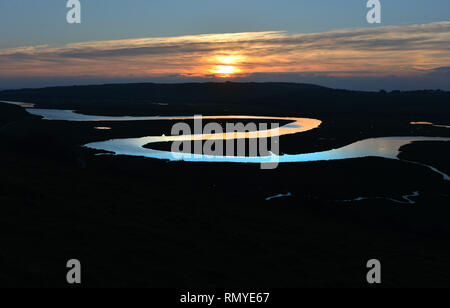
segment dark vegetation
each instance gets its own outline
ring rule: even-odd
[[[20,107],[0,104],[0,129],[2,173],[0,179],[0,286],[65,286],[66,262],[72,258],[80,259],[84,269],[83,286],[210,287],[243,287],[366,286],[366,262],[376,257],[383,262],[383,286],[450,286],[449,204],[450,184],[427,168],[405,162],[374,158],[329,162],[280,165],[276,170],[260,170],[258,165],[213,164],[169,162],[133,157],[96,156],[82,144],[114,138],[169,134],[173,121],[82,123],[43,120],[28,114]],[[281,151],[285,153],[302,153],[338,147],[363,138],[400,135],[450,136],[449,129],[426,126],[410,126],[409,121],[428,121],[450,125],[448,93],[432,91],[408,93],[371,93],[340,91],[312,86],[285,84],[242,84],[156,85],[149,84],[62,88],[0,92],[0,99],[35,102],[42,108],[74,109],[100,114],[230,114],[311,116],[323,120],[321,128],[305,133],[281,138]],[[414,143],[403,148],[402,158],[430,164],[444,171],[450,172],[448,142]],[[420,191],[414,205],[396,203],[386,198],[404,201],[401,196]],[[294,196],[266,201],[266,197],[291,192]],[[111,131],[94,131],[93,126],[111,126]],[[365,201],[343,202],[365,196]],[[170,105],[153,105],[157,101]]]

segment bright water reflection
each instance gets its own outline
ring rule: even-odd
[[[138,156],[173,161],[204,162],[253,163],[270,163],[274,161],[282,163],[311,162],[350,159],[368,157],[379,157],[391,159],[398,159],[400,148],[413,142],[424,141],[450,141],[450,138],[438,137],[391,137],[373,138],[359,141],[343,147],[326,151],[302,154],[292,154],[252,157],[230,156],[210,156],[198,154],[182,153],[155,150],[143,147],[153,143],[192,140],[252,138],[254,134],[246,132],[241,133],[232,133],[201,135],[173,136],[153,136],[138,138],[116,139],[86,144],[85,147],[97,150],[106,151],[116,155]],[[188,120],[195,119],[195,117],[179,116],[168,116],[134,117],[130,116],[114,117],[96,116],[79,114],[70,110],[34,109],[32,104],[12,102],[6,102],[24,107],[29,113],[41,116],[46,120],[79,121],[128,121],[151,120]],[[263,131],[267,137],[300,133],[320,127],[321,121],[314,119],[287,117],[232,116],[206,116],[202,119],[223,119],[238,120],[245,119],[288,120],[293,121],[276,131],[272,130]],[[421,164],[443,175],[445,180],[450,180],[450,177],[433,167]]]
[[[386,137],[382,138],[375,138],[363,140],[337,149],[326,151],[312,153],[288,155],[288,154],[277,156],[277,161],[281,163],[308,162],[336,160],[369,157],[380,157],[392,159],[398,159],[401,147],[416,141],[450,141],[450,138],[432,137]],[[249,157],[227,156],[216,156],[196,155],[188,153],[173,153],[169,151],[160,151],[142,147],[152,143],[165,141],[156,137],[144,137],[142,138],[116,139],[100,142],[88,143],[86,147],[93,149],[111,152],[117,155],[142,156],[152,158],[170,160],[170,161],[181,160],[193,162],[214,162],[247,163],[265,163],[273,161],[274,157]]]

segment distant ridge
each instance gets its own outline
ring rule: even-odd
[[[120,89],[124,91],[128,90],[145,89],[151,90],[174,89],[180,90],[185,89],[205,89],[212,88],[216,89],[227,88],[258,88],[262,86],[274,88],[279,88],[303,90],[317,90],[332,89],[322,86],[313,84],[301,83],[271,82],[265,82],[261,83],[257,82],[225,82],[183,83],[150,83],[110,83],[95,85],[56,86],[37,88],[27,88],[8,90],[1,90],[0,95],[8,95],[19,94],[23,95],[30,94],[37,95],[54,94],[61,91],[71,91],[76,90],[77,94],[85,90],[95,90],[99,93],[103,91],[102,95],[108,95],[107,91]]]
[[[112,84],[77,86],[65,86],[34,89],[8,90],[0,91],[0,100],[21,101],[35,103],[41,108],[73,109],[78,110],[109,108],[137,108],[143,111],[148,110],[148,106],[156,104],[175,106],[198,106],[196,110],[203,111],[205,106],[216,106],[214,110],[233,110],[238,111],[258,109],[262,108],[296,113],[315,112],[399,112],[406,113],[417,112],[450,114],[450,92],[431,90],[404,92],[398,91],[369,92],[333,89],[312,84],[290,83],[247,83],[225,82],[223,83],[186,83],[174,84],[140,83]]]
[[[332,91],[332,89],[316,85],[295,83],[241,83],[229,82],[219,83],[210,82],[206,83],[181,83],[175,84],[141,83],[109,84],[98,85],[64,86],[30,89],[10,90],[0,91],[0,99],[7,100],[22,100],[35,103],[54,103],[62,104],[70,102],[82,103],[87,102],[125,101],[141,104],[151,102],[174,104],[198,103],[219,104],[263,103],[269,100],[279,101],[294,97],[306,92],[317,92]]]

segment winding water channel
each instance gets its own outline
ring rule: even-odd
[[[277,130],[268,129],[264,131],[250,132],[207,134],[198,134],[174,136],[150,136],[138,138],[128,138],[114,139],[90,143],[83,145],[88,148],[107,152],[113,155],[119,155],[138,156],[172,161],[205,162],[250,163],[291,163],[325,161],[351,159],[369,157],[378,157],[399,160],[400,148],[413,142],[426,141],[450,141],[450,138],[440,137],[396,136],[391,137],[373,138],[358,141],[343,147],[320,152],[297,154],[289,154],[251,157],[245,156],[220,156],[184,153],[156,150],[150,148],[152,143],[204,140],[220,140],[259,138],[256,133],[260,136],[270,137],[301,133],[318,128],[322,122],[316,119],[289,117],[243,116],[204,116],[203,119],[212,120],[240,120],[247,119],[276,121],[277,120],[290,121],[290,123],[282,126]],[[193,116],[157,116],[141,117],[123,116],[113,117],[85,115],[70,110],[40,109],[34,108],[33,104],[12,102],[3,102],[21,106],[31,114],[41,116],[43,120],[104,122],[113,121],[148,121],[175,120],[180,121],[197,119]],[[434,167],[419,163],[411,162],[427,167],[443,176],[444,180],[450,181],[450,177]]]

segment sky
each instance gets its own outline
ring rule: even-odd
[[[253,81],[281,81],[314,83],[333,87],[365,90],[438,88],[450,90],[450,0],[382,0],[382,23],[373,25],[366,21],[366,0],[304,0],[230,0],[226,1],[206,0],[80,0],[82,24],[68,24],[66,20],[66,0],[6,0],[0,2],[0,89],[43,86],[116,82],[150,82]]]

